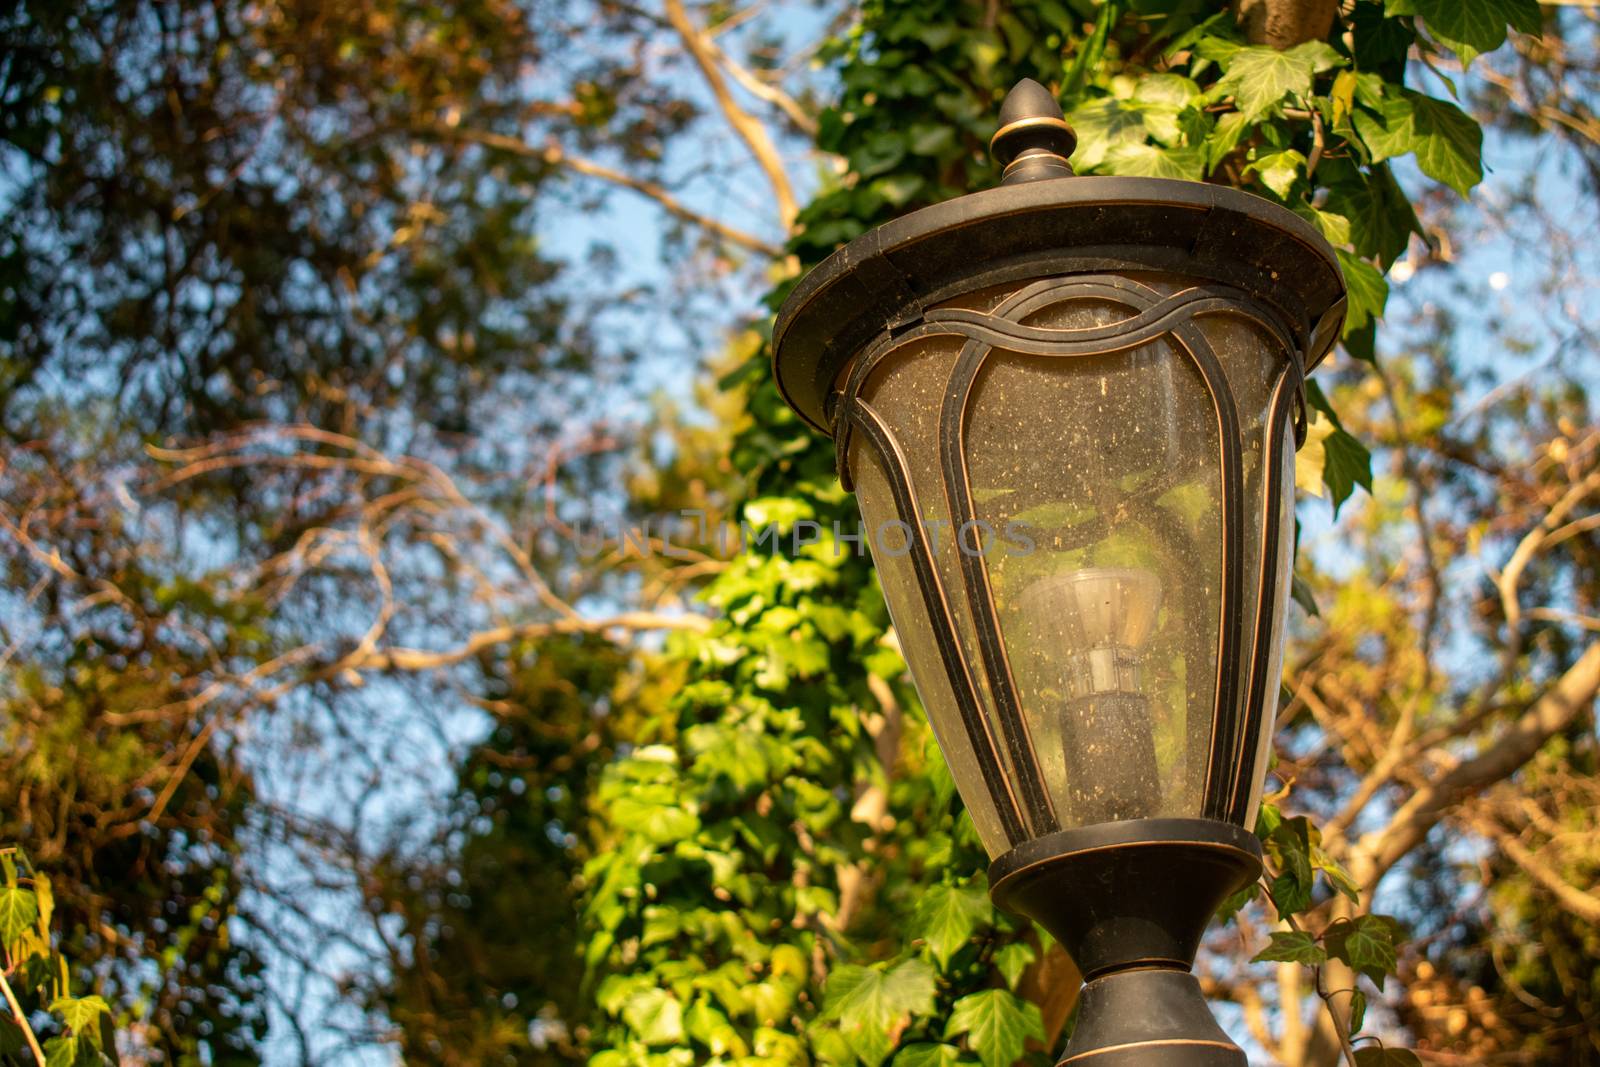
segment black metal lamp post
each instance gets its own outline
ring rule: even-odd
[[[855,490],[897,631],[942,749],[991,858],[991,895],[1000,906],[1036,919],[1062,943],[1087,978],[1077,1028],[1062,1061],[1096,1067],[1241,1067],[1246,1058],[1213,1021],[1190,971],[1204,930],[1221,901],[1259,876],[1262,854],[1253,833],[1281,668],[1291,556],[1294,451],[1304,428],[1303,376],[1334,344],[1345,313],[1345,289],[1333,250],[1307,223],[1283,208],[1234,189],[1164,178],[1074,177],[1066,161],[1075,140],[1049,92],[1025,80],[1006,99],[991,150],[1006,167],[1003,185],[909,214],[851,241],[802,280],[779,313],[774,342],[777,381],[803,419],[836,438],[841,480]]]

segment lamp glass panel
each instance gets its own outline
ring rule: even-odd
[[[1294,534],[1295,470],[1293,428],[1284,427],[1283,467],[1280,478],[1280,493],[1277,501],[1278,549],[1274,565],[1274,578],[1270,593],[1271,645],[1267,660],[1267,673],[1260,727],[1254,742],[1254,762],[1244,770],[1251,778],[1251,790],[1243,825],[1248,828],[1254,826],[1261,802],[1263,784],[1273,737],[1279,699],[1287,624],[1287,609],[1292,578]]]
[[[994,347],[970,381],[960,442],[961,472],[950,481],[947,433],[952,392],[968,388],[957,372],[967,340],[951,335],[914,340],[882,357],[858,393],[895,443],[896,456],[882,456],[864,433],[853,434],[849,460],[873,555],[913,675],[955,780],[991,856],[1010,848],[996,804],[1009,804],[1019,773],[996,694],[1014,691],[1023,724],[1023,761],[1037,766],[1049,811],[1025,814],[1030,835],[1123,818],[1200,815],[1214,727],[1222,567],[1221,454],[1214,403],[1195,362],[1169,334],[1135,348],[1092,355],[1040,355]],[[1237,405],[1243,473],[1239,681],[1243,700],[1256,610],[1263,508],[1264,422],[1273,386],[1288,360],[1264,329],[1226,312],[1190,320],[1214,352]],[[1040,303],[1021,323],[1064,331],[1111,327],[1194,283],[1179,276],[1139,273],[1143,295],[1132,304],[1101,296]],[[1006,782],[984,781],[956,692],[968,684]],[[933,605],[917,580],[908,536],[912,522],[921,528],[939,584]],[[1022,286],[970,293],[940,306],[993,312]],[[951,679],[933,634],[948,624],[968,679]],[[991,609],[1000,635],[1001,663],[984,656],[978,620]],[[891,467],[902,467],[913,502],[903,515],[887,482]],[[971,520],[962,526],[960,479],[965,478]],[[1260,738],[1251,737],[1244,756],[1258,757]],[[988,591],[974,580],[974,556]]]
[[[911,530],[900,520],[882,462],[871,448],[856,448],[851,459],[857,499],[869,531],[876,568],[901,647],[946,763],[986,850],[993,856],[1005,851],[1009,844],[990,791],[991,784],[984,781],[957,702],[917,580],[911,556],[913,545]],[[992,783],[1003,790],[1003,783]]]
[[[1176,344],[1163,340],[1123,352],[1062,358],[995,351],[974,386],[964,443],[976,521],[1031,542],[1029,551],[996,550],[984,557],[1008,665],[1059,827],[1199,812],[1213,722],[1221,580],[1221,480],[1215,420],[1203,380]],[[1105,315],[1101,308],[1067,306],[1055,312],[1051,326],[1087,326]]]

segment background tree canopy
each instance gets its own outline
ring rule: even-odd
[[[769,381],[769,314],[803,270],[870,226],[999,180],[983,150],[1005,89],[1030,76],[1056,91],[1078,135],[1077,170],[1230,183],[1295,209],[1338,247],[1353,303],[1341,351],[1310,392],[1292,629],[1263,836],[1269,877],[1230,906],[1198,968],[1225,1024],[1262,1064],[1600,1064],[1600,573],[1595,215],[1600,203],[1600,11],[1532,0],[929,0],[830,5],[553,0],[14,3],[0,14],[0,810],[0,1062],[66,1064],[978,1064],[1049,1063],[1071,1025],[1077,978],[1059,946],[987,903],[983,854],[928,729],[868,562],[833,540],[855,509],[834,478],[832,445],[800,427]],[[741,544],[739,523],[783,535]]]

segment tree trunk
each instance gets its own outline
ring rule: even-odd
[[[1251,43],[1268,45],[1280,51],[1310,40],[1321,40],[1329,34],[1338,6],[1338,0],[1236,0],[1237,21]]]

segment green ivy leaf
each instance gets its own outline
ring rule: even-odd
[[[916,1043],[905,1047],[896,1054],[893,1061],[893,1067],[956,1067],[962,1060],[962,1050],[949,1044]]]
[[[1350,1020],[1349,1027],[1351,1034],[1359,1033],[1363,1027],[1365,1014],[1367,1006],[1367,999],[1365,993],[1359,989],[1352,990],[1350,1005]]]
[[[1077,145],[1069,162],[1077,171],[1092,171],[1102,166],[1112,150],[1121,146],[1141,145],[1144,141],[1147,130],[1140,110],[1114,98],[1104,97],[1090,102],[1074,110],[1067,118],[1078,138]]]
[[[984,894],[979,890],[948,885],[936,885],[921,896],[915,911],[915,936],[924,940],[928,949],[941,968],[948,966],[950,960],[969,940],[978,926],[989,917],[990,907]]]
[[[1354,37],[1354,56],[1357,68],[1382,73],[1397,80],[1403,75],[1406,58],[1416,38],[1415,32],[1411,25],[1395,17],[1387,17],[1382,7],[1375,3],[1356,3],[1350,21]]]
[[[841,1029],[864,1062],[874,1067],[886,1057],[892,1046],[891,1031],[899,1029],[910,1016],[926,1016],[933,1012],[935,997],[935,971],[922,960],[905,960],[891,969],[881,965],[870,967],[851,965],[835,968],[827,980],[823,1020],[838,1019]]]
[[[1343,216],[1349,221],[1348,241],[1354,245],[1356,253],[1363,258],[1377,258],[1386,268],[1405,252],[1412,234],[1424,235],[1412,205],[1386,165],[1381,164],[1374,167],[1366,182],[1341,183],[1330,188],[1325,206],[1327,211]]]
[[[1381,316],[1386,305],[1389,287],[1382,274],[1370,264],[1340,249],[1337,256],[1347,284],[1348,296],[1348,310],[1343,332],[1348,335],[1366,326]]]
[[[1309,908],[1312,897],[1312,883],[1296,878],[1293,874],[1286,873],[1273,878],[1268,887],[1269,896],[1280,919],[1301,912]]]
[[[1311,901],[1314,877],[1310,857],[1312,831],[1308,819],[1302,817],[1278,820],[1269,831],[1266,842],[1267,850],[1280,872],[1269,885],[1269,894],[1280,917],[1306,910]],[[1263,821],[1267,813],[1264,806]]]
[[[1292,599],[1311,617],[1320,617],[1320,611],[1310,586],[1297,574],[1292,577],[1291,592]]]
[[[623,1006],[622,1017],[639,1039],[648,1045],[667,1045],[681,1042],[684,1037],[682,1005],[665,989],[653,988],[640,991],[629,998]]]
[[[1242,908],[1259,896],[1261,890],[1259,883],[1253,882],[1225,899],[1218,909],[1216,917],[1219,922],[1226,923],[1232,920]]]
[[[1106,154],[1104,169],[1113,174],[1129,176],[1144,176],[1196,180],[1203,178],[1205,169],[1205,154],[1202,148],[1185,148],[1165,149],[1154,145],[1141,143],[1118,145]]]
[[[0,1013],[0,1056],[8,1056],[21,1053],[26,1046],[25,1036],[21,1028],[12,1021],[8,1015]]]
[[[1250,122],[1247,116],[1239,112],[1231,112],[1222,116],[1217,122],[1212,132],[1207,138],[1204,145],[1206,156],[1206,168],[1208,172],[1213,170],[1236,148],[1246,132],[1250,129]]]
[[[33,926],[39,915],[37,899],[33,891],[15,886],[0,887],[0,943],[10,944]]]
[[[1024,942],[1013,942],[1005,945],[995,952],[993,959],[995,966],[1005,978],[1008,988],[1015,990],[1018,981],[1026,968],[1036,960],[1036,954],[1032,946]]]
[[[51,924],[54,907],[53,889],[52,884],[48,876],[40,872],[35,872],[33,876],[33,888],[39,913],[38,922],[41,928],[48,929]]]
[[[969,1045],[985,1067],[1010,1067],[1020,1059],[1029,1038],[1044,1039],[1045,1033],[1041,1014],[1037,1005],[1019,998],[1006,990],[989,989],[963,997],[955,1002],[945,1033],[947,1038],[965,1034]]]
[[[1239,111],[1252,123],[1273,110],[1289,96],[1303,98],[1311,95],[1315,74],[1344,64],[1344,59],[1333,49],[1321,41],[1309,41],[1284,51],[1265,46],[1240,47],[1227,61],[1227,71],[1210,92],[1213,100],[1232,96]]]
[[[98,1049],[87,1038],[71,1036],[62,1036],[51,1039],[44,1044],[45,1058],[45,1067],[101,1067],[104,1061]]]
[[[1524,33],[1537,34],[1543,26],[1537,0],[1416,0],[1415,7],[1432,36],[1458,54],[1466,66],[1478,55],[1495,49],[1505,42],[1508,24]]]
[[[110,1006],[98,994],[79,998],[69,997],[58,998],[50,1004],[48,1010],[59,1015],[74,1034],[89,1036],[91,1040],[98,1040],[98,1021],[101,1015],[110,1013]]]
[[[1194,81],[1189,78],[1173,74],[1151,74],[1140,80],[1133,93],[1133,100],[1147,109],[1154,107],[1167,108],[1178,111],[1199,101],[1202,95],[1201,91]]]
[[[1353,109],[1357,82],[1357,73],[1351,70],[1343,70],[1335,78],[1329,94],[1331,109],[1329,116],[1331,123],[1334,127],[1339,127],[1346,123]]]
[[[74,1067],[78,1059],[78,1040],[71,1037],[55,1037],[44,1043],[45,1059],[45,1067]]]
[[[1311,224],[1336,248],[1343,248],[1350,243],[1350,221],[1341,214],[1335,214],[1331,211],[1319,211],[1308,203],[1300,202],[1293,206],[1294,213]]]
[[[1399,923],[1386,915],[1361,915],[1352,919],[1346,918],[1337,920],[1324,931],[1323,940],[1329,956],[1342,961],[1369,978],[1381,989],[1386,975],[1395,971],[1397,963],[1396,945],[1400,932]]]
[[[689,1035],[712,1051],[713,1055],[741,1057],[746,1054],[748,1046],[724,1013],[702,998],[697,999],[686,1014],[685,1023]]]
[[[684,733],[685,744],[694,757],[694,775],[708,780],[725,777],[737,790],[744,791],[766,783],[771,772],[771,766],[762,735],[752,729],[736,728],[720,723],[697,723]]]
[[[815,506],[798,496],[761,497],[750,501],[744,507],[744,518],[752,527],[761,528],[771,527],[780,533],[787,533],[798,521],[815,519],[816,515]]]
[[[955,132],[949,124],[940,123],[936,124],[924,123],[912,126],[909,131],[911,151],[918,155],[938,157],[951,150],[955,143]]]
[[[1344,350],[1355,359],[1369,363],[1376,363],[1376,321],[1374,320],[1357,329],[1344,331],[1341,338],[1341,344]]]
[[[1331,885],[1353,903],[1359,903],[1360,888],[1346,870],[1331,856],[1319,847],[1312,847],[1312,865],[1322,873]],[[1370,459],[1367,472],[1370,479]]]
[[[879,134],[864,146],[850,155],[851,169],[864,178],[870,177],[890,171],[904,159],[907,151],[906,139],[901,133],[889,131]]]
[[[1318,965],[1326,962],[1328,955],[1312,936],[1302,931],[1273,931],[1271,935],[1271,944],[1251,958],[1253,963],[1270,962],[1289,962],[1310,965]]]
[[[623,796],[616,799],[608,810],[612,820],[618,827],[636,832],[657,844],[668,844],[688,838],[699,828],[699,820],[694,813],[676,805],[676,798],[661,803],[650,797],[636,798]]]
[[[1194,51],[1199,57],[1216,63],[1225,69],[1236,55],[1247,47],[1239,42],[1228,37],[1205,35],[1194,42]]]
[[[902,207],[922,191],[925,182],[919,175],[898,172],[876,179],[867,187],[884,198],[887,202],[896,207]]]
[[[1342,429],[1335,429],[1323,442],[1325,457],[1323,477],[1330,493],[1335,515],[1344,501],[1352,494],[1354,486],[1358,484],[1371,493],[1371,454],[1360,441]]]
[[[1202,94],[1198,86],[1188,78],[1172,74],[1154,74],[1141,79],[1134,92],[1132,100],[1139,108],[1146,128],[1154,139],[1165,146],[1174,147],[1182,144],[1187,117],[1198,113],[1190,110],[1202,102]]]
[[[1255,173],[1264,185],[1282,199],[1287,199],[1295,183],[1300,177],[1307,162],[1305,156],[1294,148],[1264,155],[1253,162],[1246,169],[1246,173]]]
[[[1482,128],[1453,104],[1408,90],[1392,95],[1392,85],[1387,91],[1376,116],[1367,111],[1358,111],[1355,117],[1356,128],[1376,162],[1414,152],[1420,169],[1427,175],[1450,186],[1464,197],[1482,180]]]

